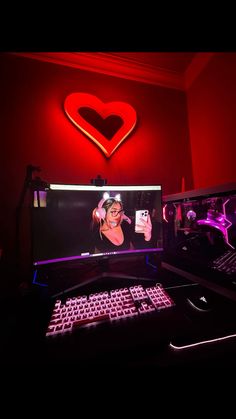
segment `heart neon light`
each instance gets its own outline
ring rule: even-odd
[[[106,157],[110,157],[135,127],[137,120],[136,112],[132,106],[123,102],[112,102],[104,103],[94,95],[83,93],[72,93],[66,97],[64,104],[65,111],[69,119],[87,136],[102,150]],[[121,126],[110,139],[107,138],[97,129],[93,125],[83,118],[79,111],[82,108],[90,108],[96,111],[104,120],[110,116],[117,116],[121,118],[123,122]]]

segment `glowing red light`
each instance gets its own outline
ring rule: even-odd
[[[83,93],[72,93],[66,97],[64,104],[64,108],[67,115],[72,122],[102,150],[106,157],[110,157],[130,133],[134,129],[137,119],[136,112],[132,106],[123,102],[114,102],[104,103],[94,95]],[[123,123],[119,129],[115,133],[111,139],[106,138],[98,129],[89,122],[83,118],[79,111],[82,108],[90,108],[94,110],[104,119],[112,115],[120,117]]]

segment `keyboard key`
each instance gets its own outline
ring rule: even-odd
[[[220,256],[213,261],[210,266],[211,268],[220,272],[225,273],[228,275],[234,275],[236,271],[236,251],[234,250],[228,250]]]

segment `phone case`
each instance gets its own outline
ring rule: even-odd
[[[148,215],[148,210],[142,209],[144,210],[139,210],[135,211],[135,232],[140,232],[142,229],[143,228],[138,226],[143,224],[139,221],[143,219],[146,221],[147,221]]]

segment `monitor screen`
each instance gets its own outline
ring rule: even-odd
[[[107,186],[50,184],[48,188],[43,191],[35,191],[32,212],[32,253],[33,265],[37,266],[83,259],[109,257],[115,255],[156,252],[163,252],[162,219],[162,190],[160,185],[144,186]]]

